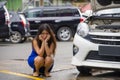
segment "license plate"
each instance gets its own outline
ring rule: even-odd
[[[120,47],[118,46],[99,46],[99,49],[98,54],[104,56],[120,56]]]

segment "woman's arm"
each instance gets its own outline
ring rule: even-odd
[[[40,48],[39,47],[37,42],[34,38],[33,43],[33,47],[38,55],[42,57],[44,53],[45,47],[45,42],[43,41]]]
[[[49,48],[47,41],[45,44],[45,49],[47,56],[49,56],[53,54],[54,46],[53,42],[50,46]]]

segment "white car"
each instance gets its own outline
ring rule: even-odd
[[[71,63],[72,65],[76,66],[76,67],[81,74],[89,74],[91,71],[91,69],[96,68],[119,70],[120,70],[120,1],[118,0],[91,0],[92,7],[93,11],[93,15],[87,20],[87,23],[83,22],[79,24],[75,35],[74,37],[73,44],[73,55]]]

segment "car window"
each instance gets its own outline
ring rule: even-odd
[[[61,9],[59,10],[60,12],[60,16],[73,16],[73,14],[71,10],[69,9]]]
[[[60,16],[74,16],[79,17],[80,15],[78,10],[76,9],[71,9],[67,8],[69,9],[65,8],[67,9],[62,9],[58,10],[60,11]]]
[[[42,17],[55,17],[56,15],[56,11],[58,10],[54,9],[43,9],[43,12]]]
[[[79,11],[77,10],[79,9],[72,9],[73,15],[73,16],[80,17],[81,16]]]
[[[25,13],[26,17],[28,18],[32,18],[41,17],[41,11],[29,11]]]
[[[76,17],[80,17],[81,16],[79,10],[76,8],[42,8],[44,9],[40,9],[34,10],[36,9],[32,10],[34,9],[23,12],[25,13],[25,17],[28,18],[32,18],[45,17],[65,17],[69,16]]]

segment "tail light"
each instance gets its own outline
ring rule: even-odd
[[[9,23],[10,25],[10,21],[8,16],[10,16],[6,13],[5,12],[6,23],[4,23],[8,25]]]
[[[9,20],[6,20],[6,21],[7,26],[10,22]]]
[[[80,18],[80,22],[83,22],[85,20],[82,18]]]
[[[24,21],[21,21],[23,27],[27,26],[26,25]]]

